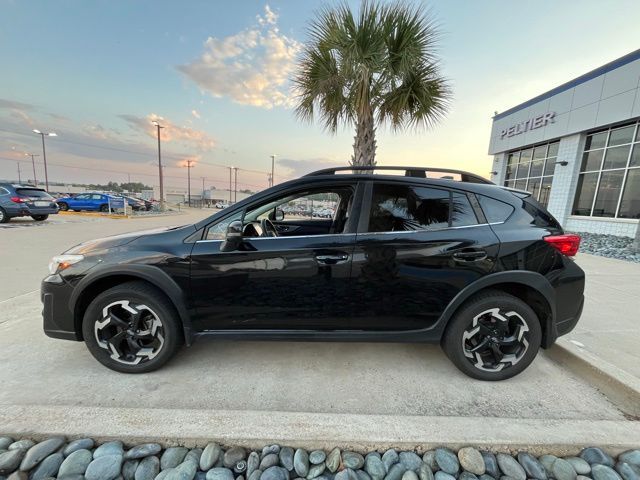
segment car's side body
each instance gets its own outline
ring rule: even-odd
[[[0,183],[0,206],[7,218],[11,218],[25,216],[44,216],[58,213],[58,208],[53,198],[44,190],[33,186],[4,183]]]
[[[101,193],[86,192],[70,197],[57,198],[56,202],[66,210],[83,211],[98,211],[108,209],[111,200],[116,198],[115,197]]]
[[[44,280],[42,291],[45,333],[52,337],[82,341],[82,317],[90,301],[103,290],[128,280],[139,279],[155,286],[167,295],[179,316],[187,345],[200,335],[220,338],[440,342],[450,319],[465,302],[480,291],[497,288],[524,300],[539,316],[543,332],[542,347],[549,347],[557,337],[571,330],[580,316],[583,302],[584,275],[581,269],[542,239],[562,232],[557,224],[537,222],[523,207],[523,199],[496,186],[447,180],[359,174],[339,176],[329,174],[301,178],[265,190],[193,225],[152,233],[113,237],[80,245],[68,252],[86,254],[84,261]],[[208,227],[241,215],[253,206],[266,203],[284,193],[328,186],[353,189],[353,201],[348,219],[341,233],[323,232],[331,220],[312,218],[285,226],[279,238],[245,238],[240,249],[224,252],[222,240],[205,238]],[[473,224],[425,230],[372,233],[367,231],[372,196],[377,184],[437,189],[460,197],[472,207],[476,220]],[[478,199],[489,198],[511,206],[514,211],[502,221],[490,222]]]

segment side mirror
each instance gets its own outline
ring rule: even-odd
[[[237,250],[242,242],[243,230],[243,224],[241,220],[236,220],[229,223],[226,233],[225,240],[221,245],[220,250],[226,252]]]
[[[276,209],[275,211],[274,220],[279,222],[280,221],[284,220],[285,216],[285,214],[283,210],[281,209]]]

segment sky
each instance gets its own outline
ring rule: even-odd
[[[354,129],[347,125],[332,136],[318,122],[302,123],[294,116],[290,78],[295,72],[300,50],[307,40],[307,26],[320,7],[338,2],[313,0],[164,1],[0,0],[0,179],[17,180],[19,163],[23,180],[34,179],[30,153],[35,153],[37,179],[43,179],[41,138],[32,129],[58,134],[45,140],[50,181],[98,183],[135,181],[158,185],[157,142],[153,119],[165,126],[161,135],[166,189],[186,187],[188,161],[192,161],[192,181],[219,188],[228,186],[229,166],[238,167],[238,188],[256,190],[266,187],[271,155],[276,154],[275,183],[327,166],[347,164],[352,152]],[[488,177],[492,159],[487,154],[492,116],[640,47],[639,15],[635,1],[567,1],[438,0],[425,3],[442,30],[438,53],[443,74],[448,78],[454,94],[448,114],[435,128],[392,133],[382,125],[377,132],[377,160],[379,165],[417,165],[465,169]],[[357,11],[360,2],[351,0],[348,4]]]

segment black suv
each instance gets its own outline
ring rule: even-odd
[[[148,372],[165,364],[183,342],[189,346],[198,336],[225,339],[320,340],[440,343],[452,362],[467,375],[484,380],[504,380],[524,370],[533,360],[541,346],[545,348],[575,327],[583,306],[584,273],[569,257],[576,254],[580,238],[565,234],[556,220],[526,192],[505,189],[467,172],[409,167],[330,168],[272,187],[192,225],[109,237],[81,244],[54,258],[42,286],[44,329],[47,336],[85,342],[89,350],[103,365],[121,372]],[[320,208],[334,211],[333,218],[314,218],[302,213]],[[390,174],[373,174],[386,169]]]

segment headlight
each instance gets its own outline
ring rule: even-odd
[[[84,255],[70,254],[60,255],[54,256],[49,264],[49,271],[51,275],[53,275],[60,271],[65,269],[72,265],[77,263],[84,259]]]

